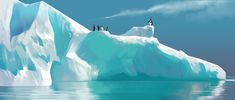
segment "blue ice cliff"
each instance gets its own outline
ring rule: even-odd
[[[160,43],[157,38],[153,37],[154,27],[149,25],[142,27],[134,27],[122,35],[113,35],[107,31],[94,31],[92,32],[86,28],[44,2],[39,2],[32,4],[25,4],[16,0],[0,0],[0,81],[0,86],[20,86],[24,85],[29,86],[45,86],[50,85],[54,82],[77,81],[86,81],[97,80],[101,81],[110,80],[160,80],[164,79],[175,80],[218,80],[226,78],[226,73],[220,66],[188,55],[182,51],[178,51]]]

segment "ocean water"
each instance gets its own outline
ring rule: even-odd
[[[61,100],[235,100],[235,80],[230,79],[225,81],[103,81],[81,82],[69,82],[57,84],[53,84],[52,86],[44,87],[0,87],[0,100],[48,100],[52,99]]]

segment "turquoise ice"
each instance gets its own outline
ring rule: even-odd
[[[39,3],[37,3],[30,5],[26,5],[20,2],[16,2],[14,5],[11,18],[10,27],[11,31],[10,29],[11,36],[15,36],[21,34],[19,33],[23,33],[23,32],[28,30],[31,26],[37,15],[39,7]]]

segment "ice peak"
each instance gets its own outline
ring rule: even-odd
[[[149,37],[153,37],[154,35],[154,26],[152,25],[147,25],[143,27],[134,27],[132,28],[124,34],[122,35],[127,36],[136,36]]]

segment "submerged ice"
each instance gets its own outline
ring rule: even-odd
[[[197,80],[226,79],[226,72],[218,65],[193,57],[189,56],[185,53],[171,48],[160,43],[157,38],[153,37],[154,31],[154,26],[148,25],[141,27],[134,27],[121,36],[113,35],[107,31],[91,31],[71,19],[47,4],[42,2],[31,4],[24,4],[16,0],[0,0],[0,27],[0,86],[33,85],[33,86],[50,85],[54,82],[75,81],[106,80],[156,80],[163,79],[186,80]]]

